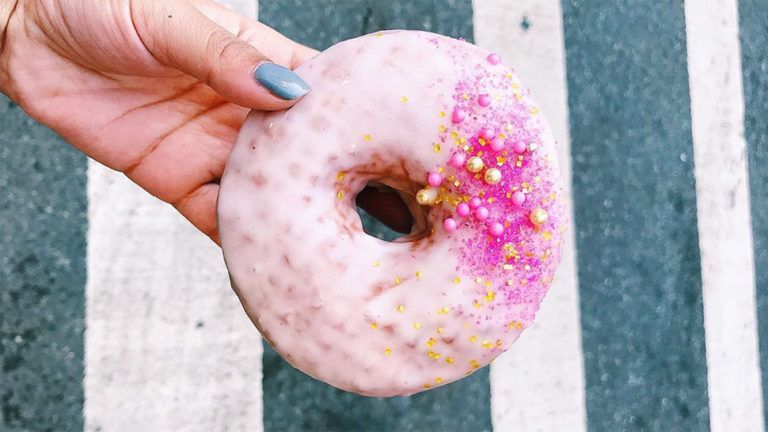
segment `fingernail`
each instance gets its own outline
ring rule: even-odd
[[[308,93],[311,89],[307,83],[300,77],[289,69],[274,63],[266,62],[258,66],[254,73],[254,77],[257,82],[278,97],[285,100],[291,100],[296,99]]]

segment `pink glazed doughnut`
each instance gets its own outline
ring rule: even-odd
[[[232,284],[251,319],[271,345],[292,365],[316,378],[344,390],[372,396],[407,395],[455,381],[478,370],[507,349],[532,322],[558,265],[565,223],[562,193],[552,134],[535,103],[499,57],[465,42],[425,32],[385,31],[338,43],[297,69],[313,90],[290,110],[276,113],[252,112],[244,124],[222,180],[218,212],[221,241]],[[354,197],[368,184],[387,185],[398,192],[411,211],[414,220],[410,235],[390,243],[364,233]]]

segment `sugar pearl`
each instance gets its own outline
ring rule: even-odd
[[[512,201],[515,205],[520,205],[525,201],[526,197],[524,193],[520,191],[517,191],[513,193],[511,197]]]
[[[448,218],[443,221],[443,225],[444,229],[448,232],[454,232],[457,228],[457,222],[452,218]]]
[[[489,231],[491,235],[492,235],[496,237],[500,236],[503,232],[504,228],[502,224],[498,222],[494,222],[496,223],[491,224]]]
[[[430,172],[428,175],[428,182],[431,186],[435,187],[439,186],[442,182],[443,181],[443,177],[444,176],[439,173],[435,172]]]
[[[483,206],[481,206],[476,209],[475,213],[476,217],[480,220],[484,220],[488,218],[489,216],[489,212],[487,208]]]
[[[491,128],[489,127],[485,127],[480,130],[479,135],[482,138],[487,141],[489,141],[493,139],[495,135],[495,131]]]
[[[479,207],[482,203],[482,201],[481,199],[477,197],[474,197],[470,199],[469,204],[470,208],[475,209]]]
[[[501,64],[501,59],[497,54],[493,53],[491,53],[486,58],[489,63],[493,65],[498,65],[500,62]]]
[[[484,176],[485,182],[489,184],[497,184],[501,181],[502,175],[500,171],[496,168],[490,168],[485,172]]]
[[[491,97],[487,94],[482,94],[480,95],[479,95],[477,100],[479,105],[483,107],[488,107],[491,103]]]
[[[460,108],[457,107],[453,110],[452,115],[452,122],[455,123],[461,123],[466,117],[466,112],[464,111]]]
[[[523,154],[527,150],[527,146],[525,142],[521,141],[518,141],[513,144],[513,151],[518,154]]]
[[[457,152],[452,155],[451,159],[451,163],[454,167],[459,168],[463,166],[466,161],[466,154],[462,152]]]
[[[416,197],[417,202],[421,205],[430,205],[434,204],[437,198],[437,189],[431,187],[422,189],[417,192]]]
[[[468,159],[466,166],[467,165],[468,170],[473,173],[476,173],[482,170],[484,165],[483,161],[480,157],[474,156]]]
[[[490,147],[495,151],[501,151],[504,147],[504,142],[501,138],[497,137],[496,137],[491,140]]]
[[[456,211],[459,216],[465,217],[469,215],[471,211],[469,205],[465,203],[461,203],[457,205]]]
[[[537,208],[530,212],[530,220],[534,225],[538,226],[543,225],[547,221],[548,215],[545,209]]]

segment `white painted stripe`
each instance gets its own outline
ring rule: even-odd
[[[262,401],[261,338],[246,316],[230,286],[219,248],[197,231],[170,207],[156,200],[121,175],[89,160],[88,173],[89,224],[87,254],[85,388],[84,417],[87,431],[262,431]],[[239,0],[236,5],[252,17],[256,14],[253,0]]]
[[[764,429],[756,322],[754,266],[744,127],[744,104],[737,4],[736,0],[690,0],[685,2],[689,78],[690,84],[693,139],[703,290],[711,431],[716,432],[758,431]]]
[[[555,281],[537,317],[536,324],[526,332],[510,350],[495,361],[491,367],[492,417],[494,431],[529,431],[566,430],[576,432],[586,430],[583,357],[581,346],[581,332],[573,234],[575,229],[571,223],[560,267]],[[505,63],[512,66],[523,82],[532,92],[551,124],[558,143],[558,154],[570,210],[571,206],[571,178],[564,48],[561,10],[559,0],[520,0],[512,2],[504,0],[474,0],[474,27],[476,43],[501,55]],[[525,31],[523,21],[529,27]]]

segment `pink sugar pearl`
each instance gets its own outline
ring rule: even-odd
[[[454,232],[457,228],[457,222],[452,218],[448,218],[443,221],[443,226],[446,231],[450,233],[450,232]]]
[[[492,235],[496,237],[500,236],[503,232],[504,228],[502,224],[498,222],[494,222],[496,223],[491,224],[489,231],[491,235]]]
[[[496,137],[491,140],[490,147],[495,151],[501,151],[504,147],[504,142],[501,138],[497,137]]]
[[[478,104],[483,107],[488,107],[491,103],[491,99],[490,95],[486,94],[482,94],[478,96]]]
[[[470,214],[471,210],[468,204],[464,203],[459,203],[456,209],[457,214],[462,217],[466,217]]]
[[[452,113],[452,122],[455,123],[461,123],[466,117],[466,112],[461,109],[461,108],[455,107]]]
[[[475,209],[481,206],[482,202],[480,198],[476,197],[474,197],[470,199],[469,204],[470,208]]]
[[[483,220],[487,219],[489,216],[489,212],[487,208],[483,206],[479,206],[475,211],[475,214],[478,219],[482,221]]]
[[[495,65],[499,65],[497,64],[501,63],[501,59],[497,54],[493,53],[492,53],[487,56],[487,60],[490,64]]]
[[[520,191],[519,191],[512,193],[512,202],[516,205],[520,205],[525,201],[526,197],[524,193]]]
[[[494,129],[487,127],[480,129],[479,136],[482,138],[486,140],[490,140],[494,138],[495,134]]]
[[[442,182],[443,180],[443,176],[439,173],[436,172],[432,172],[428,174],[428,181],[429,185],[435,187],[439,186]]]
[[[527,144],[522,141],[518,141],[513,144],[513,150],[515,153],[520,154],[524,153],[527,149]]]
[[[465,162],[466,162],[466,154],[462,152],[457,152],[452,155],[451,160],[451,165],[457,168],[459,168],[463,167]]]

